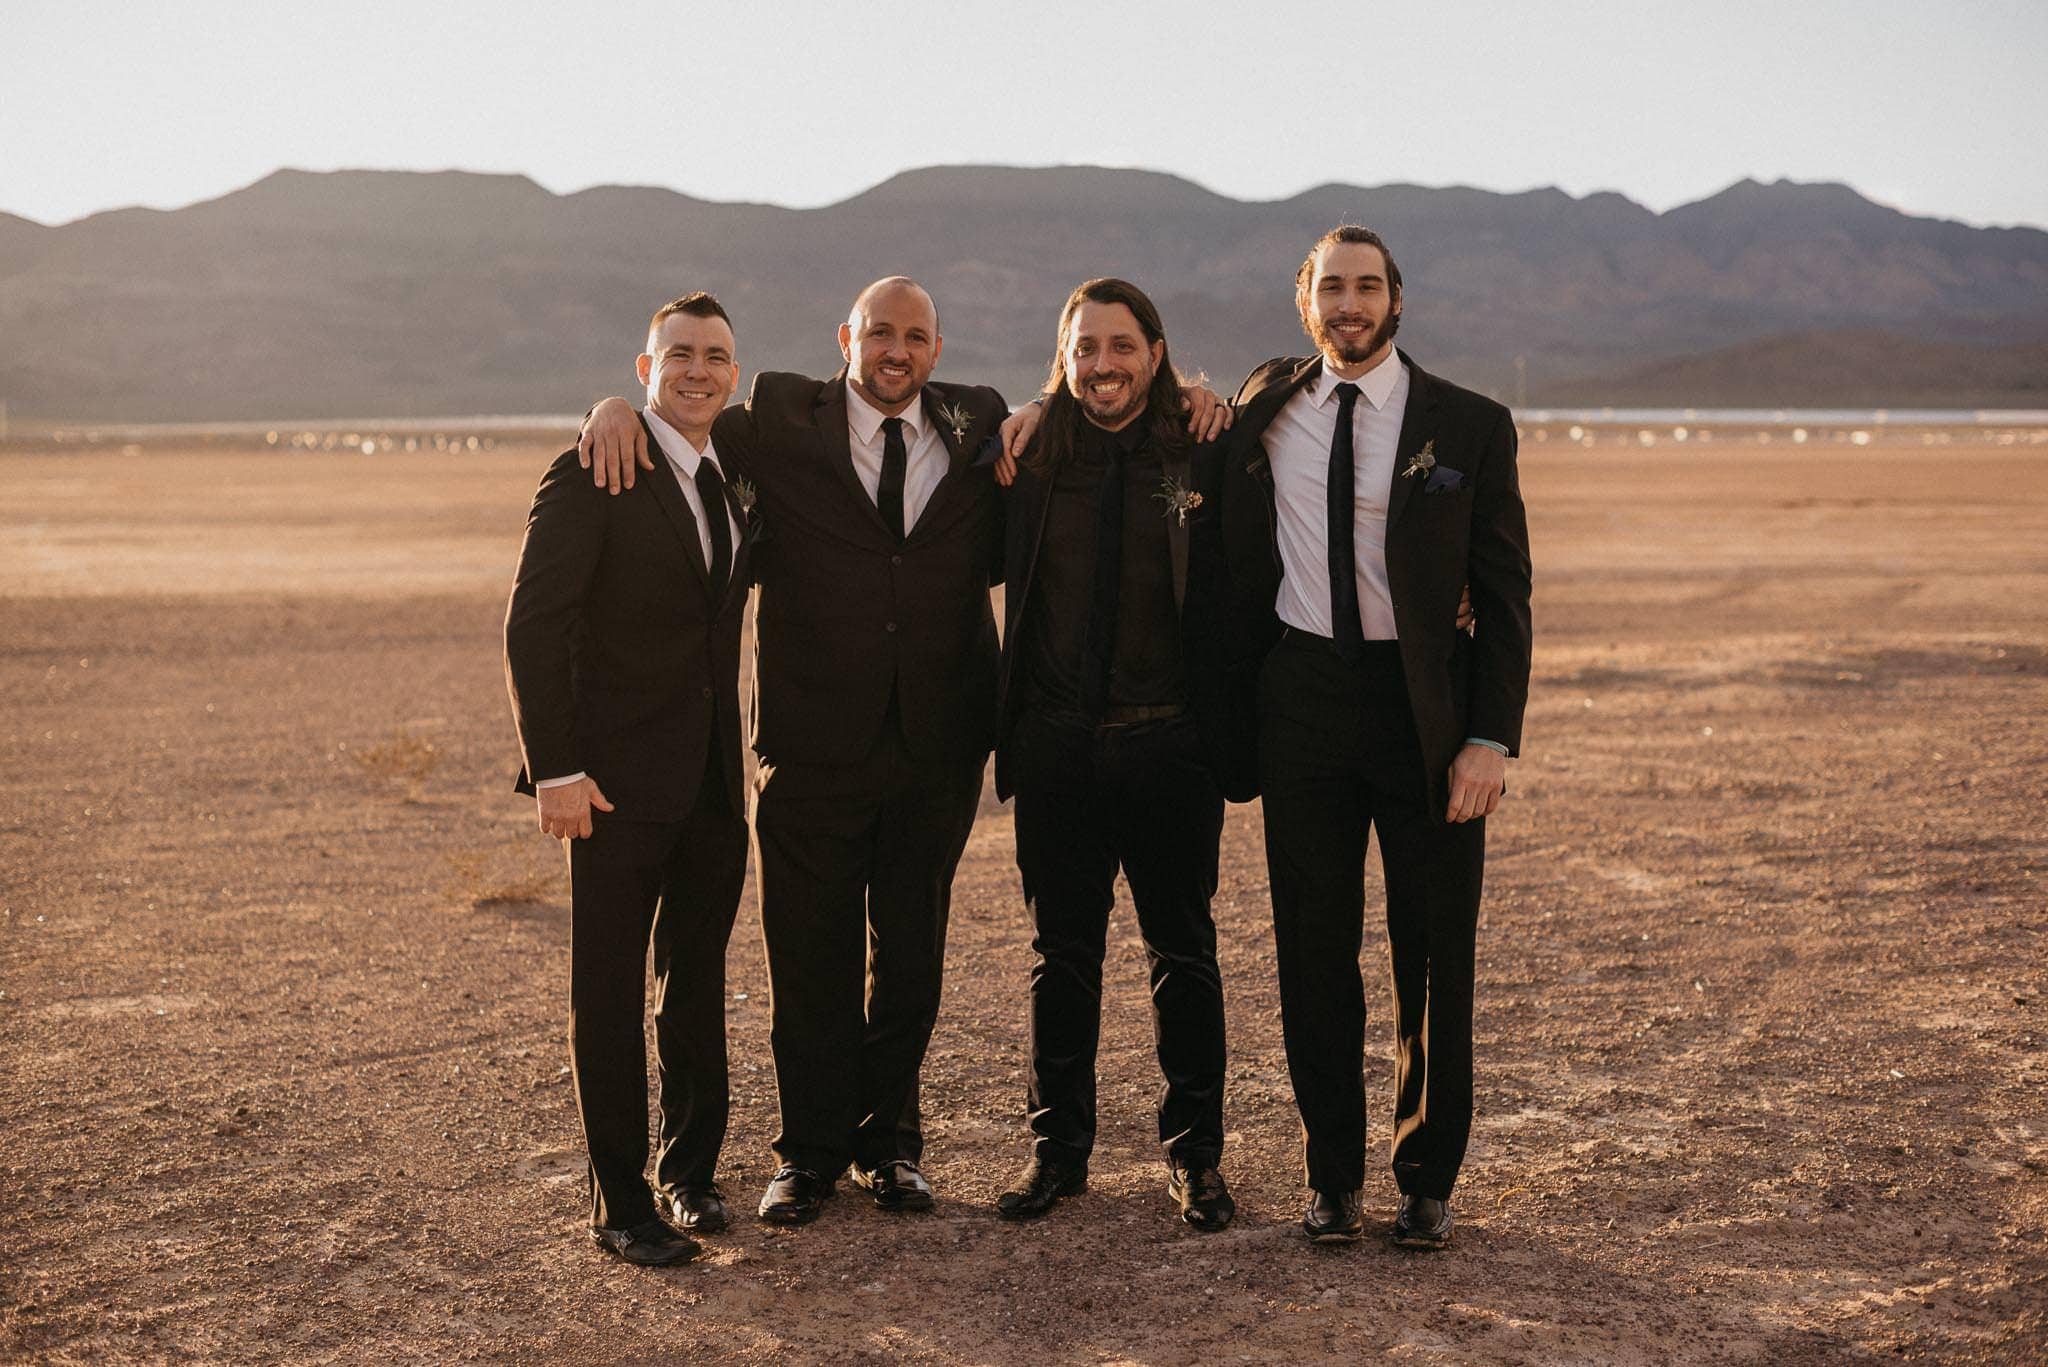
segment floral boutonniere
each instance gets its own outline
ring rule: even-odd
[[[757,499],[757,492],[754,485],[748,480],[743,478],[733,482],[730,488],[730,493],[742,519],[750,518]]]
[[[1434,438],[1427,440],[1419,452],[1412,456],[1407,466],[1401,473],[1403,478],[1410,478],[1419,474],[1426,475],[1436,467],[1436,459],[1434,451]]]
[[[956,444],[964,442],[966,433],[972,425],[973,416],[962,404],[935,404],[936,415],[951,429]]]
[[[1162,481],[1161,490],[1153,496],[1166,504],[1165,515],[1174,517],[1180,526],[1185,527],[1190,513],[1202,506],[1204,499],[1200,492],[1182,484],[1178,479],[1169,476]]]

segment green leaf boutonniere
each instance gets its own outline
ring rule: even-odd
[[[1201,507],[1205,499],[1200,492],[1182,484],[1178,479],[1169,476],[1162,481],[1161,490],[1153,496],[1167,505],[1164,515],[1175,517],[1179,526],[1185,527],[1189,513]]]
[[[951,429],[956,444],[964,443],[966,433],[972,426],[973,416],[962,404],[939,404],[935,406],[936,415]]]
[[[730,488],[731,496],[743,520],[750,516],[757,500],[757,492],[754,485],[748,480],[743,478],[733,482]]]
[[[1434,438],[1427,440],[1419,452],[1412,456],[1407,466],[1401,473],[1403,478],[1410,478],[1420,474],[1426,475],[1435,468],[1437,462],[1434,451]]]

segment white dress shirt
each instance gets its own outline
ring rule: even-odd
[[[682,433],[649,408],[644,413],[648,426],[678,479],[682,493],[696,522],[704,563],[708,567],[712,560],[712,544],[705,510],[696,482],[699,464],[708,459],[723,477],[723,470],[708,434],[703,448],[700,452]],[[729,545],[737,547],[741,534],[728,508],[723,510],[730,532]]]
[[[703,449],[699,451],[687,437],[649,408],[642,412],[649,429],[678,479],[682,493],[695,521],[706,567],[712,563],[713,551],[703,500],[695,481],[699,464],[707,460],[723,474],[714,446],[708,435]],[[535,788],[551,788],[576,782],[586,777],[586,772],[534,781]],[[722,510],[730,530],[730,546],[738,547],[741,533],[728,507]]]
[[[1276,602],[1277,615],[1289,626],[1324,637],[1333,636],[1329,579],[1327,488],[1331,449],[1340,402],[1335,391],[1340,381],[1325,364],[1319,376],[1288,400],[1267,430],[1264,442],[1275,484],[1277,536],[1283,574]],[[1354,382],[1361,391],[1352,408],[1354,468],[1354,562],[1363,636],[1367,640],[1393,640],[1397,635],[1385,561],[1386,521],[1400,431],[1410,386],[1407,367],[1391,348],[1386,359]]]
[[[927,419],[921,396],[899,415],[903,423],[906,452],[903,529],[906,535],[912,530],[929,499],[950,468],[950,455],[935,425]],[[877,501],[885,441],[881,426],[886,416],[865,400],[848,379],[846,386],[850,454],[855,471],[870,499]]]

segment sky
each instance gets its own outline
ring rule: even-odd
[[[1135,165],[1173,172],[1238,199],[1275,200],[1325,182],[1615,190],[1658,211],[1707,196],[1742,178],[1843,182],[1894,208],[1982,225],[2048,225],[2048,4],[2040,0],[1772,0],[1553,0],[1306,4],[1288,0],[986,4],[745,3],[403,2],[0,0],[0,209],[50,224],[133,204],[168,208],[219,196],[281,167],[515,171],[564,194],[596,184],[660,185],[704,198],[815,206],[847,198],[908,167],[955,163]]]

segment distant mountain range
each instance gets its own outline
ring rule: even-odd
[[[828,372],[839,363],[831,332],[860,284],[888,272],[912,273],[935,292],[947,341],[941,375],[996,384],[1017,399],[1042,382],[1064,294],[1090,274],[1127,275],[1159,301],[1177,360],[1227,391],[1258,360],[1305,347],[1292,307],[1292,274],[1312,238],[1338,221],[1368,222],[1390,240],[1408,283],[1402,341],[1423,365],[1513,403],[2048,406],[2048,231],[1978,228],[1898,213],[1839,185],[1746,182],[1661,215],[1616,195],[1327,185],[1275,203],[1242,203],[1167,174],[1098,168],[937,167],[907,172],[845,202],[813,210],[705,201],[663,189],[606,187],[557,196],[523,177],[456,173],[281,171],[228,196],[173,211],[121,209],[55,227],[0,213],[0,394],[17,420],[161,420],[578,411],[600,394],[627,390],[646,315],[684,289],[712,289],[737,320],[743,368]]]

